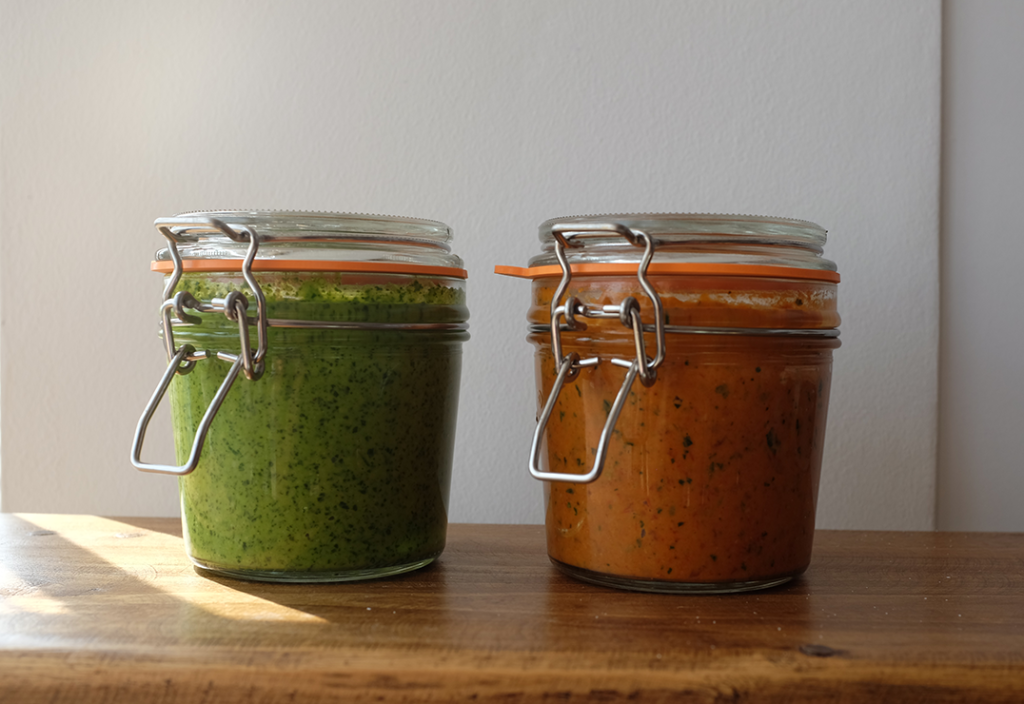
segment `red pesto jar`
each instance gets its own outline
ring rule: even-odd
[[[810,561],[834,348],[839,347],[835,265],[821,256],[827,233],[813,222],[765,217],[656,214],[564,218],[546,221],[539,228],[543,251],[526,268],[498,267],[497,272],[533,280],[529,339],[535,346],[539,418],[530,457],[530,473],[545,482],[547,546],[552,563],[575,578],[608,586],[653,592],[738,592],[780,585],[805,571]]]

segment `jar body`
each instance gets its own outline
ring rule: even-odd
[[[458,400],[463,330],[431,329],[430,325],[467,319],[462,280],[411,275],[283,272],[258,275],[271,321],[264,375],[256,380],[237,379],[211,424],[196,471],[179,479],[186,552],[197,566],[223,574],[255,580],[310,582],[364,579],[410,571],[431,562],[444,548]],[[208,358],[170,385],[173,422],[179,463],[187,457],[199,423],[231,364]],[[238,351],[238,327],[221,316],[204,314],[202,324],[176,328],[175,341],[201,349]],[[222,273],[185,275],[177,286],[203,300],[222,297],[230,290],[248,291],[240,277]],[[321,326],[309,329],[274,326],[274,320],[299,320]],[[325,327],[338,322],[352,327]]]
[[[609,586],[661,592],[727,592],[761,588],[781,583],[806,570],[810,559],[832,368],[832,352],[839,340],[814,335],[816,329],[837,325],[834,284],[816,281],[719,276],[666,276],[650,278],[662,301],[668,326],[664,359],[651,386],[634,380],[611,435],[601,476],[589,484],[554,481],[545,483],[547,549],[554,564],[575,577]],[[633,334],[617,320],[586,320],[587,330],[561,332],[562,354],[602,360],[583,370],[560,390],[546,426],[541,463],[543,471],[584,473],[592,464],[613,403],[623,384],[625,370],[607,360],[636,358]],[[549,399],[557,375],[550,334],[539,326],[550,317],[550,302],[558,279],[535,279],[531,312],[539,408]],[[579,276],[572,279],[571,294],[587,306],[611,305],[633,295],[646,311],[645,323],[654,322],[636,277]],[[653,335],[648,334],[647,351],[655,349]]]

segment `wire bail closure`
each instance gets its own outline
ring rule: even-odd
[[[557,223],[552,226],[555,254],[562,269],[562,278],[552,298],[550,327],[553,355],[556,361],[556,379],[538,420],[532,443],[529,467],[531,475],[539,480],[579,483],[591,483],[600,476],[606,457],[608,444],[630,388],[638,376],[644,386],[649,387],[657,381],[657,368],[665,359],[665,325],[661,299],[647,278],[647,271],[654,254],[655,242],[647,233],[629,228],[619,223],[591,223],[583,224]],[[581,359],[576,352],[563,356],[561,333],[563,325],[569,331],[586,330],[586,324],[577,319],[577,315],[589,318],[617,318],[633,332],[636,356],[633,360],[609,359],[610,363],[627,368],[626,376],[613,404],[599,439],[593,467],[583,474],[548,472],[539,469],[539,457],[545,429],[563,386],[577,377],[581,369],[599,365],[600,357]],[[579,246],[576,236],[595,233],[619,234],[634,246],[645,247],[637,272],[637,277],[641,287],[652,303],[656,349],[653,359],[647,356],[638,301],[632,296],[625,298],[620,305],[587,306],[571,295],[562,303],[573,274],[566,252],[567,247]]]
[[[179,217],[156,220],[157,227],[168,243],[168,250],[174,263],[174,270],[163,292],[164,301],[161,308],[165,346],[169,364],[140,418],[134,437],[131,456],[132,464],[141,471],[184,476],[195,470],[211,423],[240,371],[250,380],[259,380],[265,369],[268,324],[265,298],[261,288],[252,273],[252,265],[259,247],[259,237],[253,228],[244,226],[236,230],[216,218]],[[214,358],[233,363],[200,422],[186,463],[179,466],[150,463],[141,461],[141,450],[150,420],[175,376],[189,374],[199,360]],[[214,299],[208,303],[199,301],[188,291],[173,293],[183,273],[183,262],[177,248],[180,230],[198,228],[223,234],[236,242],[248,242],[249,246],[241,268],[242,273],[256,300],[256,318],[247,317],[249,299],[239,291],[232,291],[223,299]],[[201,318],[188,314],[186,310],[208,313],[220,312],[239,325],[240,353],[197,351],[189,343],[177,349],[174,340],[172,314],[182,323],[192,325],[201,323]],[[249,335],[249,325],[257,327],[257,348],[253,352]]]

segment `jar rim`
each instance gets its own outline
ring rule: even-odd
[[[760,238],[767,236],[790,239],[810,247],[820,249],[827,239],[827,232],[822,226],[809,221],[785,217],[733,214],[699,213],[613,213],[608,214],[567,216],[548,219],[539,226],[539,237],[544,242],[553,239],[552,227],[557,224],[596,224],[613,222],[660,237],[705,237],[716,240],[734,237]],[[601,235],[589,233],[590,238]]]
[[[229,225],[258,228],[261,241],[272,242],[277,241],[349,239],[376,239],[407,238],[449,251],[452,234],[450,227],[439,221],[411,217],[345,212],[253,209],[255,210],[204,210],[183,212],[169,218],[159,218],[155,224],[169,227],[175,234],[187,238],[211,233],[210,229],[202,224],[202,220],[217,219]]]

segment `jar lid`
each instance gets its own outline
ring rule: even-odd
[[[644,250],[633,245],[617,234],[589,229],[600,225],[616,224],[645,233],[655,241],[656,253],[647,271],[650,275],[673,274],[747,276],[808,279],[837,283],[839,279],[835,264],[822,256],[827,233],[820,225],[800,220],[761,216],[702,214],[611,214],[557,218],[543,222],[538,230],[543,252],[531,258],[528,268],[497,266],[496,273],[530,279],[561,275],[562,269],[556,256],[553,229],[556,225],[571,244],[565,251],[573,274],[590,275],[612,275],[635,274]]]
[[[422,219],[362,214],[248,210],[190,212],[154,221],[157,228],[174,238],[185,272],[223,272],[240,271],[248,249],[248,237],[233,239],[212,223],[219,222],[236,232],[256,231],[260,247],[252,266],[252,271],[337,271],[421,274],[467,278],[462,259],[451,251],[452,232],[444,223]],[[175,267],[168,247],[157,251],[151,270],[169,274]]]

